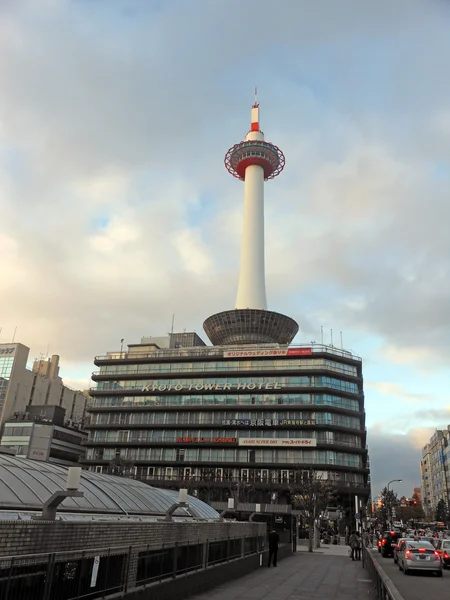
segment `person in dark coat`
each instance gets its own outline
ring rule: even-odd
[[[269,544],[269,556],[268,567],[270,567],[273,559],[273,566],[277,568],[277,560],[279,541],[279,535],[274,528],[269,534],[268,538]]]

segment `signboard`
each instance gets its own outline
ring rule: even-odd
[[[215,437],[211,438],[205,437],[180,437],[176,438],[176,443],[236,443],[237,438],[233,437]]]
[[[7,345],[0,345],[0,355],[9,356],[13,356],[15,351],[15,346]]]
[[[287,447],[316,446],[317,444],[316,439],[296,438],[286,438],[282,439],[272,438],[238,438],[238,446],[262,446],[271,447],[276,446],[278,447],[283,446]]]
[[[93,566],[91,579],[90,586],[91,588],[96,586],[98,573],[99,568],[100,556],[95,556]]]
[[[315,425],[316,421],[311,419],[306,420],[298,419],[287,419],[283,420],[279,419],[238,419],[234,420],[222,420],[221,424],[227,426],[236,426],[240,425],[254,427],[262,427],[285,426],[296,426]]]
[[[299,356],[312,355],[312,348],[291,348],[289,349],[278,349],[244,350],[224,351],[223,355],[225,359],[226,358],[258,357],[287,356]]]
[[[218,384],[220,383],[202,384],[197,384],[193,383],[185,385],[179,384],[160,384],[156,381],[147,384],[142,387],[141,391],[157,392],[184,391],[238,391],[242,391],[246,390],[250,391],[257,390],[280,390],[286,386],[276,382],[256,383]]]

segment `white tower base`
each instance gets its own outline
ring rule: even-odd
[[[258,165],[249,165],[245,171],[243,229],[240,272],[236,304],[236,309],[258,309],[267,310],[267,305],[265,283],[264,231],[264,169]]]

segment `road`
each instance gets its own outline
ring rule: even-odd
[[[403,572],[399,570],[397,565],[394,563],[393,558],[383,558],[375,548],[372,553],[389,577],[405,600],[430,600],[430,598],[440,598],[449,597],[450,591],[450,570],[444,570],[442,578],[438,578],[434,573],[415,573],[405,576]]]

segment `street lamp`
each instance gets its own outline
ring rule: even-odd
[[[392,512],[392,505],[391,500],[389,496],[389,487],[391,483],[397,482],[401,482],[404,480],[400,479],[396,479],[388,482],[387,486],[387,490],[389,501],[389,511],[388,515],[390,520],[390,524],[392,524],[393,517]]]

